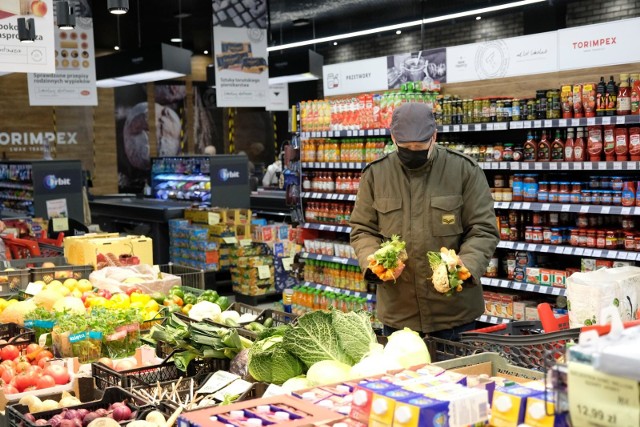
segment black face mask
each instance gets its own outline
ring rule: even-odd
[[[416,151],[401,147],[398,146],[397,149],[398,156],[400,160],[407,168],[412,169],[416,169],[422,166],[427,163],[429,150],[424,150]]]

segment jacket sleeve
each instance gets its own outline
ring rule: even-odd
[[[494,208],[494,202],[484,173],[476,164],[471,170],[463,191],[462,221],[464,232],[459,254],[464,264],[469,270],[475,284],[480,284],[480,278],[486,271],[490,257],[492,256],[499,241],[499,233]]]
[[[350,243],[354,249],[363,273],[365,275],[369,264],[367,257],[375,252],[379,247],[383,239],[379,231],[377,212],[373,207],[374,201],[374,184],[373,175],[370,170],[365,170],[361,178],[356,201],[351,215],[350,222],[352,229],[350,236]]]

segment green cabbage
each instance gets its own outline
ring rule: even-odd
[[[342,311],[332,310],[332,324],[338,336],[341,345],[347,355],[356,363],[360,361],[365,355],[369,353],[371,344],[377,344],[377,339],[371,325],[371,321],[369,313],[363,311],[344,313]]]
[[[304,365],[299,359],[285,350],[283,343],[283,337],[280,335],[275,335],[259,341],[255,342],[249,350],[248,361],[248,369],[251,376],[256,380],[276,384],[281,384],[291,378],[301,375],[304,370]]]

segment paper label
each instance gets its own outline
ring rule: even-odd
[[[241,239],[239,243],[240,243],[241,246],[251,246],[252,242],[252,239]]]
[[[273,396],[284,395],[288,395],[292,394],[280,386],[273,384],[271,384],[266,390],[262,397],[265,398]]]
[[[264,266],[259,266],[257,267],[258,271],[258,278],[261,280],[268,279],[272,276],[271,275],[270,267],[268,266],[262,265]]]
[[[68,218],[64,217],[61,217],[57,218],[52,218],[53,226],[53,231],[56,232],[60,232],[69,230],[69,225]]]
[[[25,288],[25,293],[31,295],[35,295],[41,291],[45,285],[43,284],[45,283],[29,283],[26,289]]]
[[[292,257],[285,257],[287,258],[282,258],[283,269],[286,271],[291,271],[294,258]]]
[[[221,217],[219,213],[215,212],[209,212],[208,215],[208,225],[216,225],[220,223],[221,219]]]
[[[610,375],[597,371],[591,366],[570,361],[569,365],[568,388],[571,418],[574,425],[585,426],[637,427],[640,423],[640,386],[638,381]],[[597,399],[592,398],[597,395]]]
[[[225,371],[218,371],[213,374],[205,384],[200,387],[196,393],[211,394],[225,387],[234,381],[240,378],[239,376]]]
[[[224,243],[229,244],[237,244],[238,242],[237,238],[235,237],[224,237],[222,238],[224,242]]]
[[[223,401],[226,396],[237,396],[242,394],[251,388],[253,384],[247,381],[240,379],[236,380],[224,388],[215,393],[213,396],[214,400]]]

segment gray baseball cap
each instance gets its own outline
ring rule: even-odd
[[[432,109],[423,103],[416,103],[415,102],[402,104],[394,109],[390,129],[391,133],[397,142],[401,143],[406,142],[428,142],[436,130],[436,124]]]

